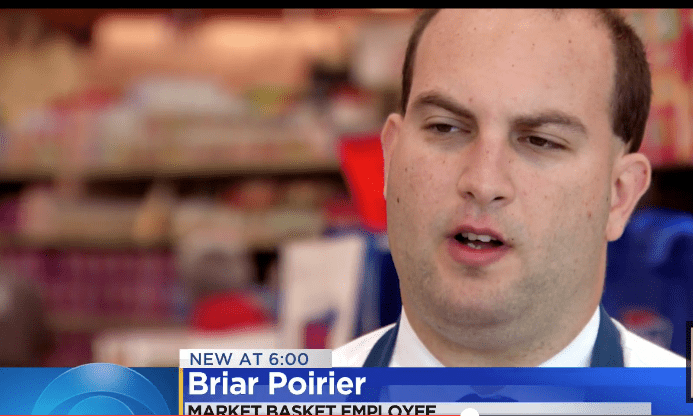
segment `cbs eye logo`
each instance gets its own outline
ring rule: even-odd
[[[75,415],[98,414],[104,415],[111,414],[142,414],[171,415],[170,410],[164,398],[158,389],[145,377],[131,369],[113,364],[96,363],[83,365],[69,370],[54,379],[40,394],[34,406],[32,414],[68,414]]]

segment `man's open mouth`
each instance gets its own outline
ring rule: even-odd
[[[454,236],[455,240],[462,244],[464,244],[471,248],[480,250],[497,248],[503,246],[503,242],[489,235],[480,234],[476,234],[469,232],[465,232],[463,233],[458,233]]]

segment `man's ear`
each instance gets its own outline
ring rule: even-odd
[[[387,199],[387,190],[388,178],[392,153],[400,134],[403,118],[400,114],[394,113],[389,115],[381,132],[381,143],[383,152],[384,164],[384,183],[383,196]]]
[[[648,159],[642,153],[629,153],[620,156],[614,167],[612,179],[612,184],[610,204],[610,211],[606,229],[606,237],[608,241],[613,241],[619,239],[625,228],[627,222],[637,203],[650,186],[651,176],[651,166]]]

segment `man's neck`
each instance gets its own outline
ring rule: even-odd
[[[576,366],[585,365],[594,343],[598,326],[598,303],[594,308],[579,316],[575,313],[571,322],[556,322],[551,331],[544,331],[533,337],[526,339],[508,336],[504,342],[498,342],[502,338],[502,328],[494,328],[486,332],[477,328],[468,329],[478,340],[485,336],[492,337],[495,341],[488,344],[503,345],[500,347],[483,349],[478,347],[479,343],[473,348],[467,347],[462,343],[456,342],[434,330],[430,326],[403,310],[403,317],[406,325],[410,327],[418,342],[432,355],[431,360],[438,360],[443,366],[456,367],[526,367],[542,365],[560,354],[562,358],[559,362],[565,362],[565,354],[571,354],[570,363],[563,366]],[[511,329],[510,334],[514,335]]]

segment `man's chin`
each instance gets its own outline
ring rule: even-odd
[[[449,328],[459,328],[463,330],[480,330],[498,328],[505,325],[511,325],[513,321],[517,316],[503,304],[491,301],[485,302],[478,297],[466,299],[449,299],[444,302],[429,302],[426,314],[427,315],[441,326]]]

